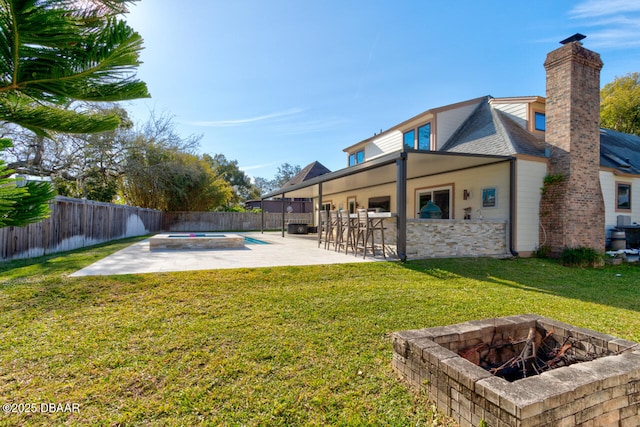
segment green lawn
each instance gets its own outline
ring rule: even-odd
[[[0,425],[139,425],[150,426],[243,425],[446,425],[423,396],[416,396],[400,383],[391,369],[392,352],[389,334],[394,331],[450,324],[475,319],[524,313],[536,313],[640,342],[640,267],[626,265],[593,270],[567,269],[550,260],[529,259],[513,260],[473,259],[439,260],[419,262],[271,268],[80,278],[70,278],[66,275],[125,245],[130,241],[35,260],[0,264],[0,402],[5,403],[79,403],[79,413],[0,414]]]

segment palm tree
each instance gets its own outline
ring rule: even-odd
[[[132,0],[0,0],[0,120],[16,124],[32,131],[40,137],[49,137],[51,132],[80,133],[93,133],[116,129],[119,123],[118,115],[69,108],[74,101],[98,102],[130,100],[149,96],[145,83],[135,78],[135,71],[139,63],[139,54],[142,48],[142,38],[120,18]],[[16,207],[23,202],[13,201]]]

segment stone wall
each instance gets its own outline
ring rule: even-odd
[[[457,257],[502,256],[508,255],[507,238],[507,221],[489,220],[448,220],[426,219],[407,219],[407,259],[414,259]]]

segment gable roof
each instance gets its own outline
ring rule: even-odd
[[[316,160],[308,165],[281,187],[284,188],[299,184],[303,182],[325,174],[331,172],[330,170]]]
[[[544,156],[544,141],[539,137],[527,131],[501,111],[494,108],[487,102],[482,102],[465,122],[442,147],[441,151],[451,152],[511,156],[518,154],[527,154],[537,156]]]

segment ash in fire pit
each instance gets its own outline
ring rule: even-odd
[[[448,326],[393,333],[393,367],[411,386],[425,391],[443,413],[452,417],[463,427],[483,425],[492,427],[585,426],[640,426],[640,349],[636,343],[535,315],[524,315],[467,322]]]

